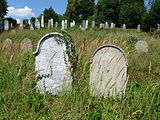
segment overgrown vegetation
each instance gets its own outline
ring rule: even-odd
[[[160,39],[156,38],[145,33],[137,33],[136,30],[127,30],[123,31],[119,29],[114,29],[102,30],[96,29],[93,31],[81,31],[75,28],[72,28],[67,31],[73,38],[79,57],[77,64],[77,69],[75,74],[75,78],[72,91],[68,93],[64,93],[59,96],[53,96],[49,94],[41,95],[36,92],[35,83],[36,83],[35,76],[36,73],[34,63],[34,56],[28,53],[24,54],[20,53],[19,46],[20,41],[26,38],[32,39],[34,44],[34,48],[36,48],[38,40],[47,33],[52,32],[56,30],[50,30],[44,29],[32,31],[28,30],[22,30],[24,31],[17,30],[16,34],[12,34],[10,31],[2,33],[0,36],[0,119],[19,120],[23,119],[34,120],[104,120],[128,120],[132,119],[137,120],[158,120],[160,116],[160,65],[159,61],[160,57]],[[114,44],[122,48],[127,55],[129,61],[128,72],[128,83],[126,93],[122,99],[104,98],[97,98],[90,96],[88,83],[89,81],[90,58],[94,50],[98,47],[107,44]],[[133,46],[137,40],[146,40],[149,44],[149,53],[137,53]],[[5,49],[2,45],[3,41],[7,38],[13,39],[13,45]]]

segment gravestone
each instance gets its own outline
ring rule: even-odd
[[[29,53],[33,52],[33,45],[31,40],[27,38],[25,38],[25,39],[21,41],[20,46],[20,51],[24,53],[29,52],[31,52]]]
[[[40,21],[38,19],[37,24],[37,29],[40,29],[41,25],[40,26]]]
[[[65,51],[67,50],[73,50],[73,45],[67,41],[63,34],[57,33],[50,33],[52,34],[48,34],[41,38],[41,39],[38,44],[38,46],[36,52],[34,52],[35,57],[36,56],[35,60],[36,71],[38,71],[37,76],[38,81],[37,84],[37,88],[40,93],[43,94],[47,92],[52,94],[53,95],[57,95],[63,91],[70,91],[72,87],[71,85],[72,83],[72,79],[71,64],[69,60],[70,57],[69,56],[71,55],[75,55],[73,53],[73,51],[70,51],[70,55]]]
[[[30,26],[30,30],[34,30],[33,23],[31,23]]]
[[[85,29],[88,29],[89,22],[90,21],[86,20]]]
[[[109,25],[107,21],[105,24],[105,29],[108,29],[109,27]]]
[[[111,23],[111,27],[113,30],[114,26],[114,23]]]
[[[24,27],[23,19],[20,19],[20,23],[19,28],[20,29],[22,30]]]
[[[64,29],[67,30],[68,24],[66,19],[64,23],[66,23],[64,25]]]
[[[127,29],[126,28],[126,24],[123,24],[123,30]]]
[[[48,20],[48,29],[52,28],[51,27],[51,20]]]
[[[58,28],[58,22],[56,20],[55,24],[55,28]]]
[[[76,22],[74,20],[73,22],[73,27],[77,26],[76,25]]]
[[[96,28],[95,27],[95,21],[92,21],[92,29]]]
[[[100,25],[100,29],[104,29],[105,26],[102,22]]]
[[[10,26],[11,30],[13,27],[13,23],[11,23]]]
[[[141,32],[141,26],[139,24],[137,27],[137,32]]]
[[[147,54],[148,50],[148,43],[146,41],[142,40],[138,41],[135,45],[135,50],[136,48],[137,52],[141,53],[139,52],[146,52]]]
[[[12,45],[12,40],[8,38],[6,39],[5,39],[3,43],[3,47],[8,47]]]
[[[42,15],[41,18],[41,28],[44,28],[44,15]]]
[[[54,24],[53,18],[50,20],[51,24],[51,28],[53,28]]]
[[[62,20],[61,25],[61,30],[65,30],[65,22],[66,21]]]
[[[84,19],[82,22],[81,30],[86,30],[86,21]]]
[[[123,93],[125,93],[126,86],[127,82],[127,59],[123,51],[123,50],[116,46],[112,45],[107,45],[99,48],[95,51],[91,59],[90,76],[90,80],[91,94],[94,96],[103,96],[105,97],[110,96],[117,97],[121,97]]]
[[[160,24],[157,25],[158,27],[157,31],[160,32]]]
[[[14,29],[12,30],[11,31],[12,34],[16,34],[16,30]]]
[[[9,30],[9,21],[6,19],[4,22],[4,30]]]

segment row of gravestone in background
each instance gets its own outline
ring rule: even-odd
[[[37,77],[37,90],[42,94],[48,92],[54,95],[58,95],[59,94],[63,91],[70,91],[72,88],[72,83],[73,79],[72,72],[74,71],[71,71],[73,66],[70,59],[70,55],[75,55],[71,52],[75,52],[76,51],[71,51],[69,50],[73,50],[67,47],[70,47],[72,42],[73,41],[67,42],[68,37],[64,36],[64,34],[60,33],[52,33],[46,35],[40,39],[36,52],[34,52],[35,58],[35,68],[37,72],[38,70]],[[89,82],[91,93],[94,96],[114,96],[112,97],[120,96],[125,93],[125,91],[127,83],[127,68],[128,64],[126,55],[125,54],[122,49],[114,45],[106,45],[98,48],[93,54],[91,58],[90,65],[90,82]],[[32,41],[28,39],[24,39],[20,44],[22,52],[23,50],[31,52],[33,49]],[[148,52],[148,46],[147,42],[143,41],[138,41],[135,46],[138,51],[147,52]],[[10,45],[12,44],[12,40],[8,39],[6,39],[3,44],[5,46]],[[68,52],[72,53],[68,55]]]

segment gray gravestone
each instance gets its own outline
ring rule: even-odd
[[[123,93],[125,93],[126,86],[127,82],[127,59],[124,53],[119,47],[112,45],[107,45],[99,48],[95,51],[91,59],[90,76],[90,80],[91,94],[94,96],[103,96],[105,97],[110,96],[117,97],[121,97]]]
[[[4,22],[4,30],[9,30],[9,21],[6,19]]]
[[[51,24],[51,28],[53,28],[54,27],[54,23],[53,18],[50,20]]]
[[[139,24],[137,27],[137,32],[141,32],[141,26]]]
[[[105,29],[108,29],[109,27],[109,25],[107,21],[105,24]]]
[[[12,45],[12,40],[8,38],[6,39],[5,39],[3,43],[3,47],[8,47]]]
[[[148,43],[146,41],[142,40],[141,40],[137,42],[135,46],[135,50],[136,48],[137,52],[141,53],[139,52],[146,52],[147,54],[148,50]]]
[[[32,53],[30,52],[33,52],[33,45],[31,40],[27,38],[25,38],[20,44],[20,51],[24,53],[28,52]]]
[[[55,28],[58,28],[58,22],[56,20],[55,24]]]
[[[65,52],[67,48],[65,40],[65,38],[62,34],[58,33],[50,33],[52,34],[48,34],[41,38],[41,39],[38,44],[38,46],[36,52],[34,52],[35,57],[36,56],[35,60],[36,71],[38,71],[37,76],[39,78],[40,78],[37,84],[38,91],[42,94],[48,92],[54,95],[58,95],[60,93],[64,90],[69,91],[71,90],[72,78],[71,71],[71,66],[68,58],[69,58],[67,53]],[[68,46],[72,46],[70,45],[68,44]]]
[[[67,30],[68,25],[67,20],[65,20],[64,25],[64,29]]]
[[[48,20],[48,29],[52,28],[51,27],[51,20]]]
[[[96,28],[95,27],[95,21],[92,21],[92,29]]]
[[[86,30],[86,21],[84,19],[82,22],[81,30]]]

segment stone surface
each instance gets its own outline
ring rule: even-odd
[[[4,30],[9,30],[9,21],[6,19],[4,22]]]
[[[127,59],[124,53],[121,49],[116,46],[112,45],[107,45],[99,48],[95,51],[91,59],[90,76],[90,80],[91,94],[94,96],[103,96],[105,97],[110,96],[117,97],[121,97],[123,93],[125,93],[126,86],[127,82]]]
[[[55,24],[55,28],[58,28],[58,22],[56,20]]]
[[[141,40],[137,42],[135,46],[135,48],[137,51],[138,52],[148,52],[148,43],[146,41],[142,40]]]
[[[125,30],[126,28],[126,24],[123,24],[123,28],[121,29]]]
[[[42,15],[41,18],[41,27],[44,28],[44,15]]]
[[[95,27],[95,21],[92,21],[92,29],[96,28]]]
[[[20,23],[19,28],[20,29],[22,30],[24,27],[23,19],[20,19]]]
[[[84,19],[82,22],[81,30],[86,30],[86,21]]]
[[[141,26],[139,24],[137,27],[137,32],[141,32]]]
[[[48,20],[48,29],[52,28],[51,27],[51,20]]]
[[[42,94],[48,92],[54,95],[58,95],[60,93],[64,90],[71,90],[72,76],[71,77],[70,67],[70,63],[68,60],[68,55],[65,53],[66,49],[66,44],[65,44],[63,35],[58,33],[52,33],[42,37],[38,44],[37,51],[33,53],[36,57],[35,60],[36,71],[38,71],[37,76],[39,78],[40,78],[37,83],[37,87],[39,92]]]
[[[114,23],[111,23],[111,28],[114,28]]]
[[[32,54],[33,50],[33,45],[31,40],[27,38],[25,38],[25,39],[21,41],[20,46],[20,51],[26,53],[27,52],[31,52]]]
[[[55,27],[54,26],[54,22],[53,18],[50,20],[51,24],[51,28]]]
[[[65,30],[65,22],[66,21],[62,20],[61,25],[61,30]]]
[[[16,30],[14,29],[12,30],[11,31],[12,34],[16,34]]]
[[[8,38],[6,39],[5,39],[3,43],[3,47],[8,47],[12,45],[12,40]]]
[[[109,27],[109,25],[107,21],[105,24],[105,29],[108,29]]]

